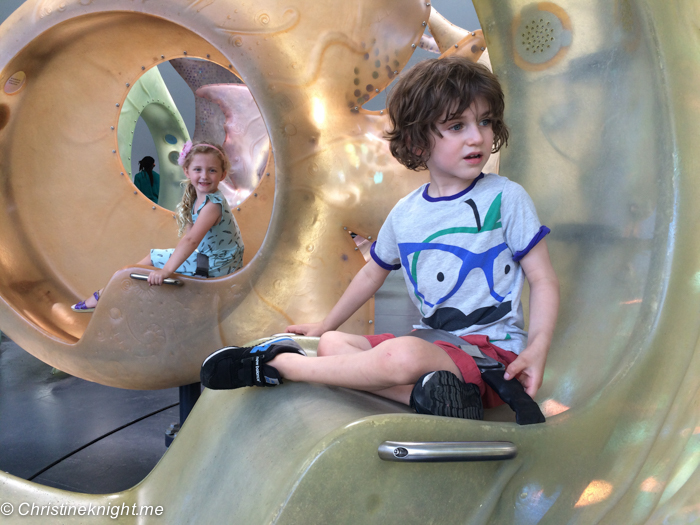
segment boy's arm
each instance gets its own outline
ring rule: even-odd
[[[551,263],[545,240],[543,238],[520,262],[530,286],[530,295],[529,306],[530,318],[528,332],[528,345],[518,357],[507,367],[505,377],[506,381],[516,376],[523,385],[529,396],[534,397],[542,382],[547,354],[551,343],[558,313],[559,301],[559,283]]]
[[[321,336],[325,331],[335,330],[348,319],[366,302],[374,295],[384,282],[390,271],[379,266],[374,260],[370,259],[360,271],[355,276],[346,290],[331,311],[322,322],[298,325],[291,325],[287,327],[287,332],[297,333],[309,336]]]

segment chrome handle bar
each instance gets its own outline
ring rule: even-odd
[[[380,459],[387,461],[414,462],[443,462],[466,461],[487,461],[513,459],[517,454],[517,448],[512,442],[403,442],[385,441],[377,448]]]
[[[167,278],[162,281],[166,284],[178,286],[182,286],[184,284],[180,281],[175,279]],[[130,276],[133,279],[143,281],[147,281],[149,276],[143,274],[131,273]]]

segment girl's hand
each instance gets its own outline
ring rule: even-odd
[[[151,272],[148,276],[148,282],[150,286],[154,285],[158,286],[162,285],[165,279],[171,276],[171,273],[161,269]]]
[[[322,323],[312,323],[296,325],[291,325],[286,328],[286,332],[298,334],[313,337],[320,337],[326,331],[322,327]]]

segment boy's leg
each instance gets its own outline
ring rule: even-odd
[[[373,348],[365,349],[374,343],[352,335],[335,334],[325,338],[328,347],[320,346],[321,358],[308,358],[299,345],[286,335],[249,348],[226,347],[209,356],[203,363],[201,373],[202,384],[208,388],[225,389],[247,386],[273,386],[280,383],[282,378],[344,387],[367,391],[413,406],[420,413],[475,419],[483,419],[483,410],[478,385],[464,383],[459,368],[441,347],[417,338],[409,336],[384,340]]]
[[[372,345],[365,336],[343,333],[345,332],[333,331],[322,334],[319,344],[317,353],[318,357],[326,357],[334,355],[347,354],[355,353],[372,349]],[[373,391],[374,394],[402,403],[408,404],[407,400],[409,400],[414,384],[391,387],[383,390]]]
[[[321,337],[318,345],[317,354],[320,357],[324,357],[343,354],[350,354],[372,349],[372,347],[368,340],[363,336],[336,331],[325,332]]]
[[[310,359],[294,353],[281,354],[270,361],[269,365],[277,369],[283,378],[295,381],[313,382],[368,391],[408,404],[412,387],[423,374],[437,370],[448,370],[462,380],[461,372],[450,358],[440,347],[414,337],[407,336],[387,340],[373,348],[362,351],[360,347],[363,343],[353,337],[350,341],[356,342],[355,351],[346,347],[344,352],[315,359]]]

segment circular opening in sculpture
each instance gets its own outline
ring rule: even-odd
[[[223,146],[231,162],[231,169],[219,187],[232,208],[238,206],[255,190],[266,167],[270,148],[269,139],[260,113],[248,89],[232,71],[213,62],[194,58],[177,58],[147,70],[131,88],[122,108],[119,123],[119,147],[123,163],[136,187],[152,202],[173,211],[182,198],[184,175],[177,161],[185,141],[206,141]]]

